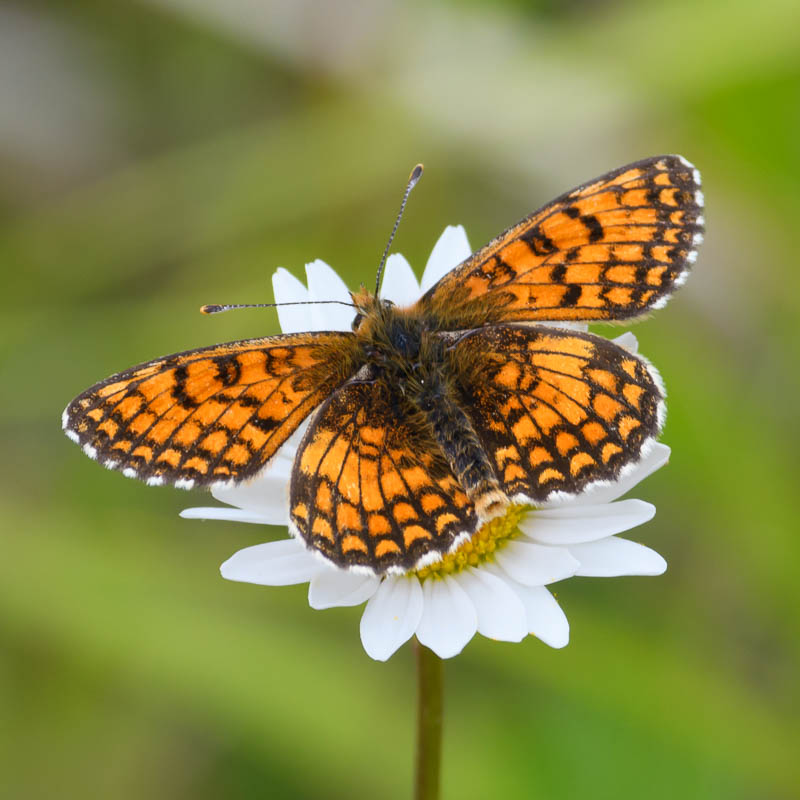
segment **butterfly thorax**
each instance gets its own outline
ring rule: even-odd
[[[366,568],[380,574],[408,571],[452,550],[453,545],[480,532],[484,521],[508,502],[537,506],[556,496],[573,496],[598,483],[615,481],[645,454],[663,425],[665,405],[657,373],[632,351],[591,334],[548,326],[547,321],[630,321],[662,306],[688,275],[703,237],[703,199],[698,171],[680,156],[659,156],[621,167],[571,190],[506,230],[438,280],[414,305],[401,309],[363,288],[351,296],[357,312],[352,331],[319,331],[268,336],[190,350],[139,364],[90,387],[70,403],[61,419],[67,435],[102,464],[154,485],[169,483],[185,488],[243,482],[260,474],[306,420],[309,424],[294,461],[289,495],[292,531],[339,566]],[[420,173],[415,169],[403,200]]]
[[[423,373],[441,364],[444,355],[443,348],[437,345],[437,337],[432,334],[428,322],[413,308],[400,308],[387,301],[369,296],[368,305],[360,306],[360,312],[354,321],[354,330],[363,350],[367,362],[387,377],[415,381],[425,377]]]
[[[464,394],[460,377],[466,366],[460,363],[451,347],[452,337],[438,330],[434,320],[418,306],[401,308],[364,292],[353,297],[359,301],[360,312],[353,327],[363,349],[366,369],[361,373],[362,377],[380,386],[399,405],[404,407],[405,415],[423,418],[427,433],[474,504],[480,516],[488,518],[502,511],[508,502],[506,496],[499,490],[497,478],[486,453],[464,409],[470,401]]]

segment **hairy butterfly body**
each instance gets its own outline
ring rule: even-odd
[[[245,480],[258,474],[305,419],[312,416],[294,463],[290,495],[290,529],[337,565],[379,573],[403,572],[436,560],[512,503],[540,504],[556,493],[575,494],[598,482],[614,480],[640,459],[663,425],[664,393],[656,373],[644,359],[603,338],[545,323],[632,320],[662,305],[684,280],[702,237],[702,195],[697,171],[680,156],[660,156],[625,166],[561,196],[511,228],[457,266],[411,306],[402,309],[363,289],[351,296],[357,312],[352,330],[282,335],[203,348],[158,359],[115,375],[79,395],[64,412],[64,429],[91,456],[129,476],[186,487]]]

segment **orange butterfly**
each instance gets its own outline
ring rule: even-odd
[[[511,504],[539,504],[555,493],[575,494],[598,482],[615,480],[625,466],[638,461],[663,426],[664,394],[657,373],[644,359],[601,337],[545,323],[632,320],[662,305],[685,279],[702,237],[703,222],[699,172],[681,156],[659,156],[622,167],[564,194],[495,238],[442,278],[412,306],[400,308],[363,288],[351,295],[355,311],[351,332],[317,332],[252,339],[179,353],[136,366],[100,382],[77,397],[64,411],[63,428],[90,456],[130,477],[187,488],[252,479],[310,414],[314,415],[296,455],[290,489],[290,530],[337,565],[366,568],[376,573],[404,572],[437,559]],[[402,204],[422,171],[413,172]]]

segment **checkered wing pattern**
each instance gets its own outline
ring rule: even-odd
[[[461,391],[471,400],[463,405],[490,460],[503,490],[514,501],[539,503],[557,492],[576,494],[594,482],[614,480],[625,466],[640,459],[644,447],[657,436],[663,422],[664,397],[657,374],[645,361],[606,339],[589,334],[556,329],[516,325],[499,325],[468,332],[454,346],[454,361],[462,364]]]
[[[258,472],[305,417],[353,372],[352,333],[306,333],[247,340],[175,354],[131,368],[93,386],[73,400],[64,413],[63,425],[68,435],[82,445],[86,453],[108,467],[155,484],[171,483],[185,488],[245,478]]]
[[[660,156],[624,166],[567,193],[510,228],[446,275],[419,302],[447,331],[506,321],[623,320],[635,318],[663,305],[676,287],[684,282],[703,234],[702,197],[699,172],[681,156]]]
[[[473,507],[425,426],[384,381],[379,381],[370,383],[350,382],[333,394],[314,417],[297,454],[291,482],[290,523],[293,532],[340,567],[362,567],[371,572],[403,572],[419,564],[421,559],[432,560],[448,550],[462,534],[472,534],[479,525]]]

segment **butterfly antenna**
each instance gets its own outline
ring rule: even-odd
[[[423,164],[417,164],[412,171],[405,189],[400,208],[388,241],[385,248],[377,273],[375,294],[377,297],[379,290],[383,272],[388,254],[391,245],[403,214],[409,196],[411,191],[419,180],[423,173]]]
[[[291,305],[322,304],[339,304],[355,308],[354,304],[343,301],[324,300],[318,301],[296,301],[277,303],[239,304],[212,304],[204,305],[200,308],[200,312],[208,315],[220,313],[235,309],[258,308],[268,308]]]

